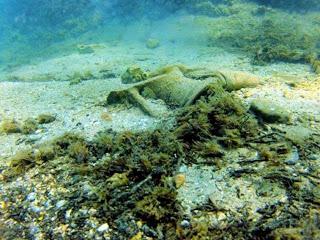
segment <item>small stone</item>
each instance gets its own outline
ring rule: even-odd
[[[105,112],[103,112],[100,114],[100,118],[105,121],[112,121],[112,117],[109,113]]]
[[[100,226],[98,226],[100,227],[96,230],[101,233],[109,231],[109,227],[108,223],[105,223]]]
[[[67,202],[66,200],[61,200],[56,203],[56,207],[57,209],[61,209]]]
[[[226,216],[224,212],[220,211],[218,211],[216,217],[217,215],[217,219],[220,221],[222,221],[226,219]]]
[[[8,205],[5,201],[1,201],[3,202],[0,202],[0,209],[4,210],[7,209]]]
[[[299,160],[299,154],[297,148],[294,147],[290,153],[288,155],[285,161],[286,164],[291,165],[295,165]]]
[[[180,174],[181,173],[184,173],[188,171],[188,166],[186,165],[181,165],[179,169]]]
[[[174,178],[176,188],[179,188],[184,185],[184,184],[186,180],[186,178],[184,174],[177,174]]]
[[[33,235],[37,234],[40,230],[38,226],[31,225],[29,230],[31,235]]]
[[[245,92],[243,96],[246,98],[248,98],[252,96],[253,94],[250,92]]]
[[[298,126],[287,126],[287,127],[283,129],[286,132],[285,137],[291,141],[296,144],[302,144],[312,136],[313,132],[313,131],[306,127]]]
[[[36,197],[36,193],[32,192],[27,195],[27,200],[30,201],[34,201]]]
[[[96,215],[97,214],[97,210],[92,208],[90,208],[88,212],[89,215],[92,216]]]
[[[146,47],[150,49],[154,49],[160,46],[160,41],[157,39],[151,38],[149,39],[148,39],[146,43]]]
[[[289,123],[291,119],[291,114],[287,110],[276,104],[271,101],[263,99],[257,99],[252,102],[250,108],[255,114],[266,122],[271,123]]]
[[[38,114],[37,121],[40,124],[47,124],[52,122],[56,120],[56,117],[54,115],[50,114],[40,114],[39,116]]]
[[[92,46],[88,45],[79,45],[78,44],[77,49],[80,55],[81,54],[90,54],[95,52]]]
[[[30,210],[35,213],[40,213],[41,212],[41,208],[37,206],[33,205],[31,205]]]
[[[181,227],[184,228],[189,228],[190,226],[190,222],[187,220],[183,220],[180,224]]]
[[[138,240],[142,239],[143,233],[142,232],[138,232],[136,235],[129,239],[132,240]]]
[[[67,220],[71,218],[71,215],[72,209],[70,209],[66,211],[65,216],[66,221]]]

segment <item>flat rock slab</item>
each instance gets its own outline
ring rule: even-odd
[[[291,119],[291,113],[286,109],[280,106],[272,101],[264,99],[257,99],[253,101],[252,102],[250,108],[256,115],[256,116],[269,123],[286,123],[284,124],[290,123]]]

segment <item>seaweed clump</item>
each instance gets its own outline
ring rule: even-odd
[[[27,119],[23,122],[23,124],[21,128],[21,132],[24,134],[30,134],[35,132],[38,128],[38,123],[35,119],[31,118]]]
[[[137,67],[130,67],[123,73],[121,77],[122,83],[124,83],[126,84],[139,82],[147,79],[148,74],[144,72],[141,68]]]
[[[263,65],[268,63],[277,61],[296,62],[303,62],[310,63],[309,58],[311,54],[319,54],[320,50],[318,45],[319,33],[315,24],[313,24],[313,16],[309,17],[296,15],[292,16],[284,12],[268,9],[262,15],[257,12],[262,8],[258,8],[249,12],[245,12],[234,15],[221,20],[217,19],[209,23],[211,30],[209,36],[209,45],[222,45],[225,47],[237,48],[247,53],[251,58],[253,63],[259,65]]]
[[[93,73],[89,70],[87,70],[83,72],[74,72],[73,75],[69,76],[69,84],[71,85],[75,85],[81,83],[81,82],[86,80],[93,79],[94,77]]]
[[[220,87],[212,86],[208,91],[208,96],[202,98],[194,105],[182,111],[179,117],[177,118],[178,126],[175,132],[178,138],[184,143],[186,148],[199,156],[209,158],[221,157],[224,153],[224,149],[228,149],[240,147],[246,145],[247,139],[255,135],[259,126],[256,120],[239,101],[232,94],[225,91]]]
[[[20,133],[21,131],[21,127],[19,123],[16,120],[12,119],[7,119],[3,120],[0,126],[0,132],[7,134],[16,133]]]
[[[56,120],[56,117],[54,115],[50,114],[42,114],[38,115],[36,119],[39,124],[47,124],[52,122]]]
[[[182,145],[171,132],[160,130],[155,131],[135,133],[130,132],[116,133],[108,131],[99,133],[94,140],[88,141],[76,134],[69,133],[33,149],[17,153],[9,161],[9,168],[3,172],[7,179],[11,179],[35,167],[45,172],[49,169],[57,174],[69,174],[80,179],[84,177],[96,187],[91,190],[89,202],[86,196],[77,196],[84,206],[93,204],[108,222],[114,222],[115,235],[123,237],[130,238],[139,232],[139,226],[138,221],[146,221],[151,224],[148,228],[155,228],[162,226],[164,235],[174,233],[177,221],[180,215],[180,207],[176,198],[177,193],[173,178],[177,168],[183,157]],[[129,224],[132,220],[136,221],[131,232],[124,232],[123,225]],[[155,229],[152,234],[157,234]]]

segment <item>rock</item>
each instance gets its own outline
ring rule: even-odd
[[[258,117],[269,123],[283,123],[288,124],[289,122],[290,124],[291,116],[290,112],[280,106],[276,104],[271,101],[263,99],[256,99],[251,103],[250,110],[252,110],[256,115]]]
[[[154,49],[160,46],[160,41],[156,39],[152,38],[148,39],[146,43],[146,47],[150,49]]]
[[[109,226],[108,223],[106,223],[102,224],[102,225],[98,227],[97,231],[101,233],[106,232],[110,231],[109,230]]]
[[[94,50],[92,46],[88,45],[79,45],[78,44],[77,49],[80,55],[81,54],[87,54],[94,53]]]
[[[176,188],[179,188],[184,185],[184,184],[186,180],[186,178],[184,174],[177,174],[174,178]]]
[[[56,116],[52,114],[48,113],[49,114],[41,114],[37,116],[37,122],[40,124],[47,124],[52,122],[56,120]]]
[[[189,221],[187,220],[183,220],[182,222],[181,220],[180,226],[183,228],[189,228],[191,225]]]
[[[6,119],[4,120],[3,120],[0,126],[0,133],[10,134],[13,133],[20,133],[21,131],[21,127],[19,123],[14,119]]]
[[[297,149],[298,148],[294,147],[291,152],[290,152],[285,160],[285,163],[289,165],[294,165],[298,162],[300,158],[299,159],[299,154]]]
[[[36,193],[34,192],[32,192],[27,195],[27,200],[30,201],[34,201],[36,198]]]
[[[57,209],[61,209],[67,202],[66,200],[61,200],[56,203],[56,207]]]
[[[313,131],[308,128],[300,126],[288,126],[283,129],[286,132],[285,137],[291,141],[296,144],[302,144],[312,136],[313,132]]]

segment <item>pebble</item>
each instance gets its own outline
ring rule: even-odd
[[[188,170],[188,166],[186,165],[181,165],[179,169],[179,172],[182,173],[186,173]]]
[[[190,222],[187,220],[183,220],[180,224],[181,227],[184,228],[189,228],[190,226]]]
[[[250,108],[257,116],[261,118],[265,121],[271,123],[283,123],[287,124],[290,123],[291,117],[291,113],[277,104],[269,100],[263,99],[255,99],[251,104]]]
[[[70,209],[66,211],[65,216],[66,221],[67,220],[71,218],[71,215],[72,209]]]
[[[56,203],[56,207],[57,209],[61,209],[67,202],[66,200],[61,200]]]
[[[30,208],[31,211],[35,213],[40,213],[41,212],[41,208],[37,206],[32,205]]]
[[[109,231],[109,227],[108,223],[105,223],[100,226],[98,226],[100,227],[96,230],[101,233]]]
[[[34,192],[32,192],[27,195],[27,200],[31,202],[32,201],[34,201],[36,197],[36,193]]]
[[[298,162],[299,158],[299,154],[297,148],[293,148],[291,152],[288,155],[287,159],[285,161],[286,164],[290,165],[294,165]]]
[[[185,184],[186,178],[185,174],[177,174],[174,178],[176,188],[179,188]]]

